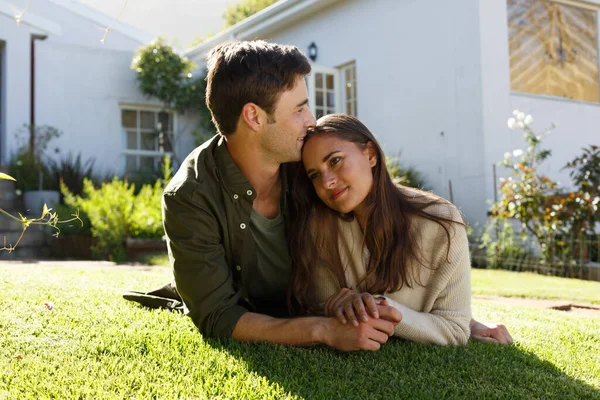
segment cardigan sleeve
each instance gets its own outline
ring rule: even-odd
[[[432,273],[432,277],[427,288],[427,300],[425,312],[416,311],[385,296],[389,304],[399,310],[403,314],[403,319],[395,328],[395,336],[416,342],[443,345],[463,345],[467,343],[470,336],[471,304],[470,257],[465,225],[454,223],[448,228],[451,236],[449,253],[446,245],[437,247],[437,254],[433,259],[435,264]],[[444,229],[440,227],[442,235],[447,239]],[[452,214],[459,212],[452,205]]]

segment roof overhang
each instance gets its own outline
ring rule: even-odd
[[[62,36],[62,30],[60,25],[28,11],[23,14],[22,19],[19,23],[29,26],[35,34],[44,36],[47,35],[51,35]],[[9,3],[3,0],[0,0],[0,14],[3,14],[14,20],[17,14],[21,11]],[[14,24],[17,24],[16,19]]]
[[[290,25],[297,21],[332,5],[341,0],[281,0],[231,27],[210,38],[204,42],[187,51],[185,55],[189,58],[197,60],[205,56],[208,51],[216,45],[227,41],[236,40],[251,40],[263,37],[269,33]]]
[[[82,3],[76,2],[72,0],[48,0],[84,18],[96,23],[103,28],[106,28],[112,25],[111,30],[115,31],[140,42],[141,43],[147,43],[154,39],[153,35],[132,26],[119,21],[115,23],[115,18],[106,15],[101,12],[90,7]]]

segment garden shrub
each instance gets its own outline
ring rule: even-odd
[[[151,185],[143,185],[138,193],[135,192],[135,185],[127,181],[116,178],[109,182],[102,183],[100,187],[95,187],[90,179],[84,179],[82,195],[78,196],[70,192],[66,185],[62,184],[61,190],[64,196],[65,203],[68,207],[80,209],[89,218],[91,234],[98,239],[92,250],[96,257],[103,258],[118,262],[123,260],[126,254],[124,242],[127,237],[142,238],[160,238],[164,236],[161,213],[161,197],[165,187],[172,175],[170,157],[166,157],[163,166],[163,177]]]
[[[507,258],[513,263],[525,257],[531,246],[527,245],[528,238],[533,238],[537,244],[535,252],[539,257],[538,264],[545,270],[561,276],[575,276],[577,270],[582,270],[578,266],[597,258],[592,243],[598,238],[595,233],[596,223],[600,220],[598,216],[598,208],[600,201],[600,149],[593,145],[583,149],[583,154],[575,158],[564,167],[569,169],[577,189],[571,192],[561,192],[557,184],[545,175],[539,173],[539,166],[551,156],[551,151],[540,148],[542,138],[551,132],[550,128],[541,134],[532,131],[533,118],[515,109],[514,117],[508,120],[508,128],[521,130],[527,146],[526,150],[519,149],[505,153],[504,160],[498,164],[508,169],[508,178],[500,178],[500,199],[492,205],[490,215],[492,220],[483,238],[483,245],[486,249],[490,265],[499,268],[507,268]],[[517,220],[520,224],[520,232],[515,232],[511,222]]]
[[[91,224],[91,234],[99,240],[92,250],[95,257],[104,258],[118,262],[125,258],[124,240],[128,235],[135,202],[134,186],[115,177],[111,182],[104,182],[99,188],[95,188],[91,180],[86,178],[83,185],[83,192],[81,196],[76,196],[70,193],[66,185],[62,184],[61,190],[64,196],[65,204],[78,208],[87,214]]]

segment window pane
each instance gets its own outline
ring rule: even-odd
[[[352,83],[351,82],[347,82],[346,85],[346,98],[349,99],[353,97]]]
[[[141,110],[140,115],[141,128],[146,129],[154,129],[155,127],[155,112],[142,111]]]
[[[128,131],[126,132],[127,138],[127,149],[138,149],[137,140],[137,135],[135,131]]]
[[[510,62],[511,90],[519,92],[551,95],[592,102],[600,102],[600,92],[598,82],[598,47],[597,12],[587,9],[541,0],[507,0]]]
[[[164,135],[163,144],[162,148],[163,147],[162,151],[167,152],[172,152],[173,150],[172,146],[173,144],[173,135],[171,134],[166,134]]]
[[[122,126],[128,128],[136,128],[137,123],[136,119],[136,115],[137,115],[136,111],[130,110],[122,110]]]
[[[154,164],[154,157],[140,157],[140,167],[139,172],[144,173],[154,172],[155,169]]]
[[[327,85],[327,89],[334,89],[334,76],[330,74],[327,74],[326,77]]]
[[[129,173],[137,171],[137,162],[136,164],[137,157],[133,156],[126,156],[126,173]]]
[[[345,70],[345,80],[348,81],[352,80],[352,67],[346,67]]]
[[[323,116],[324,115],[324,111],[323,108],[316,107],[315,110],[315,116],[317,119]]]
[[[158,114],[158,118],[160,125],[161,126],[156,128],[165,131],[171,131],[172,129],[172,121],[171,114],[167,112],[161,112]]]
[[[152,150],[150,151],[156,150],[155,137],[157,136],[153,133],[142,133],[141,136],[141,150]]]
[[[331,108],[334,108],[335,106],[335,93],[333,92],[328,92],[327,95],[327,106]]]
[[[319,73],[315,73],[315,87],[318,88],[322,88],[323,86],[323,74]]]
[[[315,96],[316,106],[318,107],[322,107],[324,102],[323,99],[323,91],[320,90],[316,90],[315,92]]]

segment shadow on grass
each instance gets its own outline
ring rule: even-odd
[[[344,353],[325,347],[303,349],[267,344],[243,344],[232,341],[207,340],[208,344],[216,349],[225,351],[246,363],[248,370],[266,378],[272,383],[277,384],[290,394],[306,398],[342,399],[355,398],[434,398],[451,397],[484,398],[600,398],[600,390],[567,375],[549,362],[540,360],[536,355],[514,346],[501,346],[472,343],[465,347],[439,347],[419,345],[394,339],[377,352]]]

